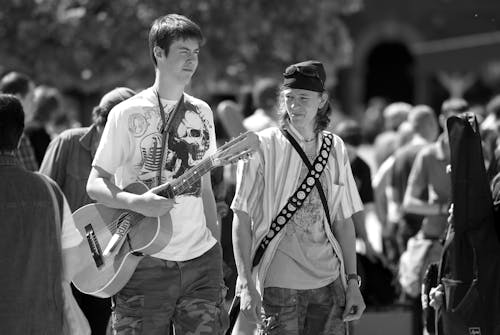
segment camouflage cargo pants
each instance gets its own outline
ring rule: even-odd
[[[127,284],[113,299],[113,310],[112,319],[113,333],[121,335],[136,335],[140,334],[155,335],[170,335],[170,324],[173,323],[176,335],[193,334],[223,334],[227,326],[227,313],[224,309],[223,304],[226,289],[223,283],[221,246],[217,244],[200,257],[184,262],[167,261],[151,257],[145,257],[140,263],[131,279]]]
[[[342,335],[346,334],[346,325],[342,320],[342,315],[345,305],[345,291],[339,278],[332,283],[324,287],[316,289],[301,290],[273,287],[268,287],[264,289],[263,300],[262,306],[264,311],[263,319],[264,323],[259,327],[259,334],[264,335],[284,334],[291,335],[321,335],[323,334]]]

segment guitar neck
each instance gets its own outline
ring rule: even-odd
[[[178,195],[183,193],[194,185],[204,175],[214,168],[214,166],[211,156],[203,160],[195,166],[188,170],[183,174],[177,178],[173,181],[162,185],[151,190],[156,194],[167,197],[168,198],[172,198]]]

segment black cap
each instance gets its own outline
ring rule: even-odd
[[[294,64],[287,67],[284,73],[284,77],[283,86],[289,88],[302,89],[319,92],[324,92],[324,85],[326,78],[326,74],[322,63],[314,60],[310,60]]]

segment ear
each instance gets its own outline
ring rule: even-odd
[[[153,50],[154,55],[157,60],[161,59],[163,57],[164,53],[162,48],[158,46],[155,46]]]
[[[319,107],[322,108],[324,107],[328,100],[329,96],[327,92],[323,92],[322,94],[321,92],[320,99],[321,99]]]

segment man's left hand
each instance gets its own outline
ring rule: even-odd
[[[349,280],[346,295],[346,302],[345,309],[343,315],[343,321],[347,322],[348,321],[358,320],[360,318],[366,307],[363,298],[359,289],[358,284],[355,280]]]

